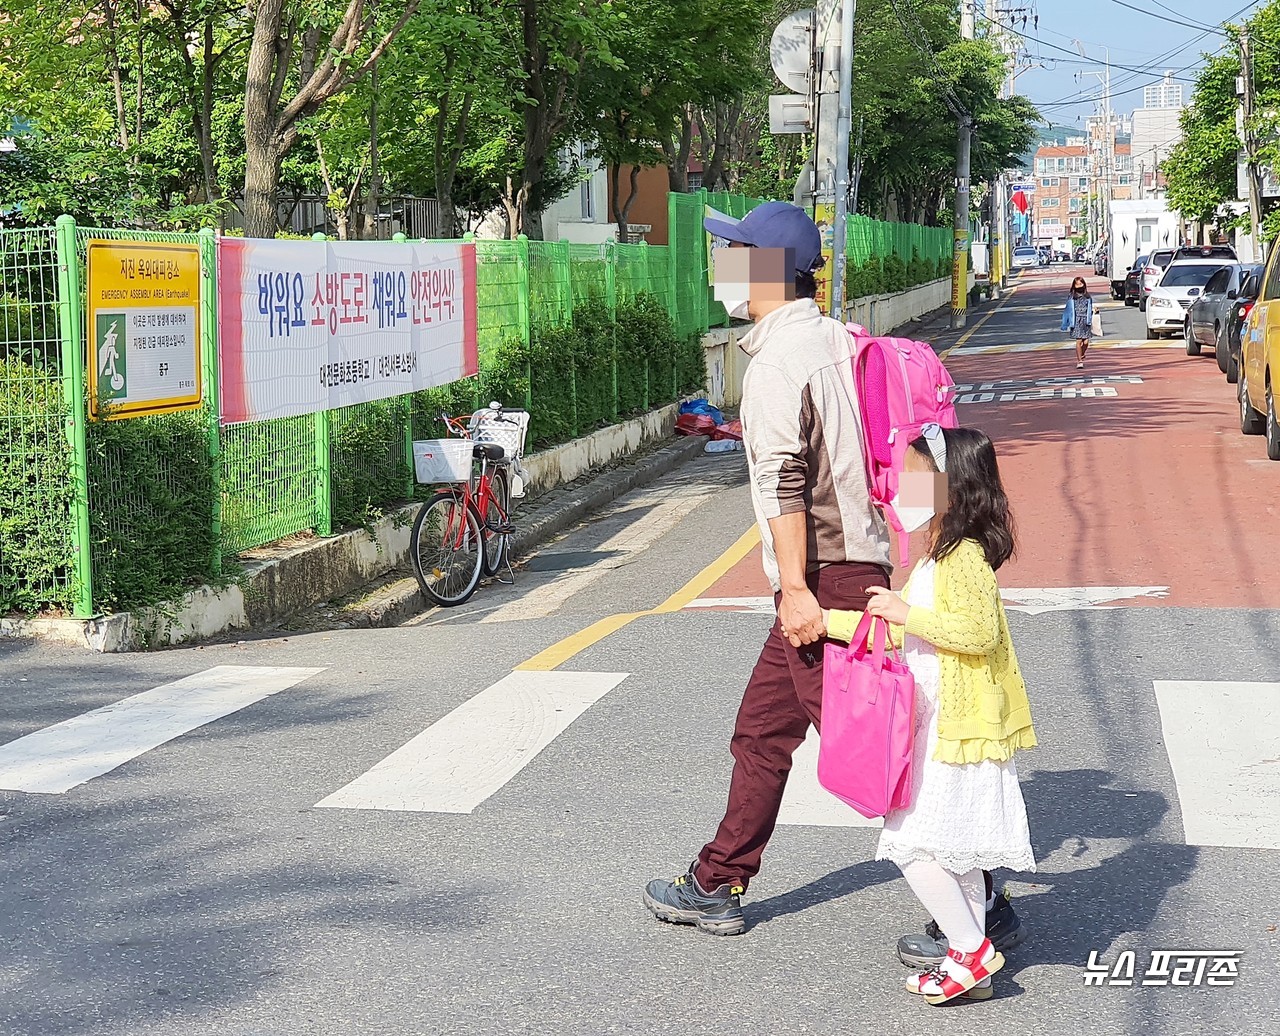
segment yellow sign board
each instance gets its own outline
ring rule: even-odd
[[[816,302],[822,312],[828,316],[835,316],[832,312],[833,301],[834,265],[834,233],[836,216],[834,203],[819,203],[815,205],[814,220],[821,234],[823,265],[814,275],[818,291]]]
[[[87,243],[87,329],[90,412],[96,419],[100,401],[107,403],[112,419],[196,409],[202,404],[202,384],[199,341],[200,246],[142,241],[93,239]]]

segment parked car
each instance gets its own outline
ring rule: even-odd
[[[1147,295],[1146,318],[1147,339],[1153,339],[1183,332],[1192,302],[1202,294],[1207,283],[1224,265],[1221,259],[1202,259],[1196,258],[1169,263],[1159,281]]]
[[[1032,246],[1020,246],[1013,249],[1012,264],[1012,269],[1021,269],[1034,268],[1039,265],[1039,252]]]
[[[1052,259],[1051,246],[1040,246],[1038,250],[1038,265],[1043,267],[1049,265]]]
[[[1142,273],[1139,300],[1139,309],[1145,313],[1148,299],[1152,290],[1159,282],[1166,268],[1171,261],[1176,250],[1172,249],[1160,249],[1150,253],[1145,267]]]
[[[1072,256],[1068,252],[1062,251],[1055,251],[1053,254],[1053,262],[1069,263],[1072,259]]]
[[[1273,249],[1262,279],[1262,288],[1242,327],[1237,394],[1240,412],[1240,429],[1244,435],[1266,434],[1267,457],[1280,461],[1280,417],[1277,413],[1276,382],[1280,380],[1280,268],[1277,263],[1280,249]]]
[[[1141,279],[1149,257],[1141,254],[1135,261],[1126,276],[1124,292],[1124,302],[1126,306],[1138,306],[1141,295]]]
[[[1254,265],[1247,268],[1252,271],[1245,280],[1233,304],[1234,307],[1229,317],[1227,337],[1226,377],[1229,384],[1236,384],[1238,380],[1243,326],[1261,293],[1265,271],[1265,265]]]
[[[1085,246],[1077,246],[1074,253],[1074,260],[1078,263],[1083,263],[1087,262],[1087,254]]]
[[[1206,284],[1201,294],[1195,298],[1187,315],[1184,330],[1187,355],[1198,356],[1205,345],[1214,348],[1219,368],[1224,374],[1228,373],[1228,363],[1230,334],[1233,323],[1238,333],[1236,317],[1240,307],[1237,301],[1246,281],[1260,267],[1235,263],[1218,270]]]

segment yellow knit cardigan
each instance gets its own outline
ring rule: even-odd
[[[904,631],[936,646],[939,666],[939,699],[937,761],[952,763],[975,763],[985,759],[1008,761],[1016,751],[1037,746],[1025,685],[1019,669],[995,575],[979,543],[966,539],[936,565],[934,608],[910,607]],[[832,610],[828,626],[829,638],[850,641],[863,612]],[[895,646],[902,647],[904,627],[889,625]]]

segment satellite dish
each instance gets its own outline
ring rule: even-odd
[[[773,70],[782,84],[800,94],[808,94],[813,48],[814,10],[808,9],[792,13],[782,20],[775,29],[770,42],[770,59]]]

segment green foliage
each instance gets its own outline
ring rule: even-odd
[[[1209,58],[1197,77],[1190,103],[1181,116],[1182,138],[1160,168],[1167,182],[1170,205],[1190,219],[1212,223],[1220,206],[1236,197],[1236,157],[1242,145],[1236,133],[1236,78],[1240,73],[1240,62],[1237,54],[1224,54]]]
[[[71,527],[72,481],[70,477],[70,452],[64,430],[64,407],[61,381],[51,371],[0,355],[0,516],[0,615],[12,610],[33,611],[46,606],[65,606],[71,602]]]
[[[405,429],[410,409],[406,398],[395,398],[352,406],[332,414],[330,435],[331,511],[333,524],[338,527],[367,527],[383,515],[385,506],[405,498],[408,490]]]
[[[172,600],[187,589],[213,579],[215,553],[219,549],[212,529],[217,488],[209,452],[210,415],[204,410],[153,417],[90,421],[86,430],[89,478],[90,530],[95,606],[105,610],[125,610]]]

